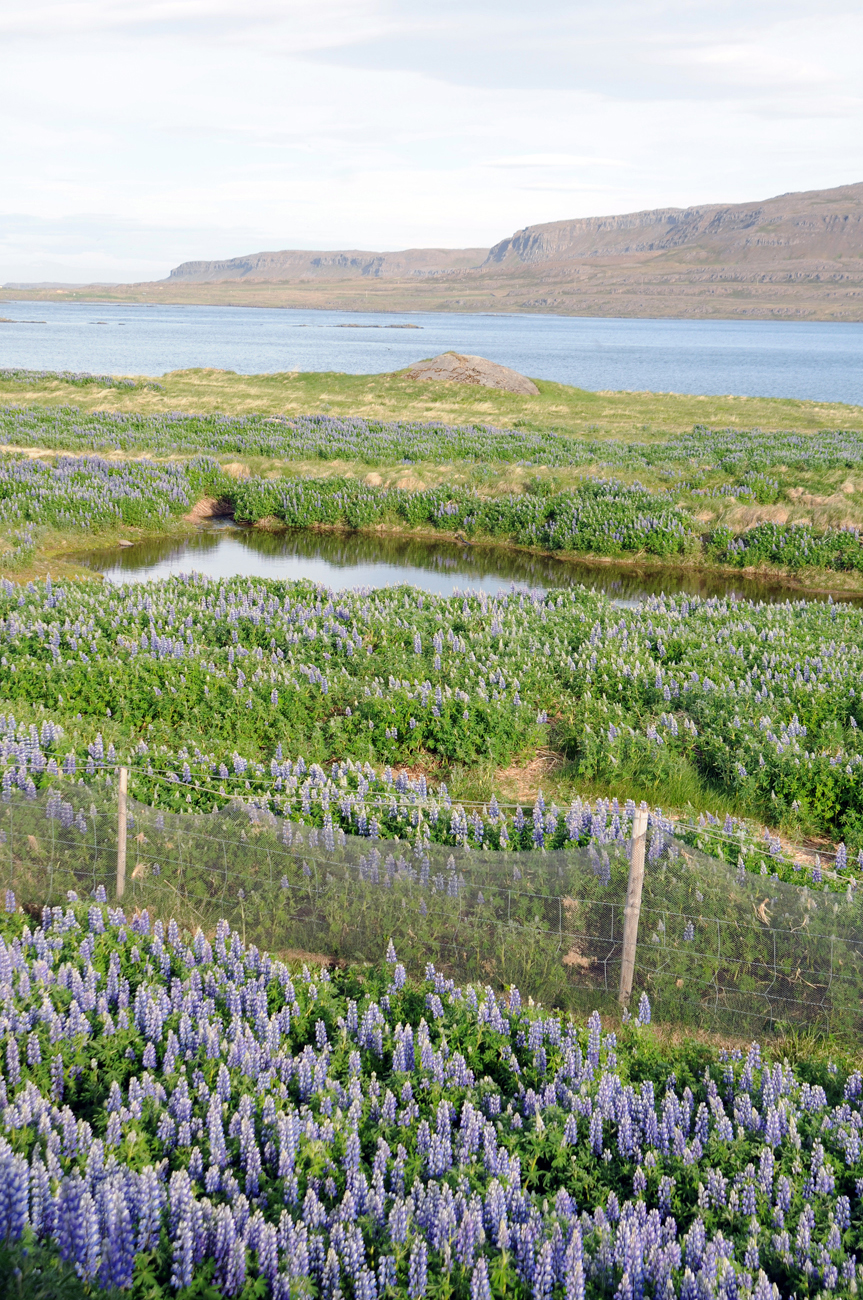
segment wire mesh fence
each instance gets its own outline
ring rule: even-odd
[[[525,998],[574,1009],[618,999],[632,841],[543,852],[500,852],[368,838],[299,825],[239,801],[211,814],[168,814],[128,799],[124,905],[208,934],[223,916],[244,941],[275,953],[363,963],[381,959],[391,938],[406,965],[420,973],[429,962],[459,981],[518,987]],[[648,844],[632,993],[648,992],[655,1014],[665,1020],[747,1033],[810,1027],[857,1035],[863,1026],[863,919],[858,895],[818,892],[735,869],[655,830]],[[35,919],[44,906],[63,906],[69,894],[117,897],[118,795],[116,781],[109,779],[91,787],[72,783],[31,795],[11,790],[0,804],[0,878]]]

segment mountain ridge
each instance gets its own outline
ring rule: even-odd
[[[385,253],[360,250],[285,250],[261,252],[223,260],[186,262],[171,270],[167,281],[215,282],[246,279],[283,280],[292,278],[278,273],[291,271],[304,278],[344,278],[354,276],[378,277],[433,274],[475,267],[489,250],[479,248],[458,250],[442,249],[411,249]]]
[[[529,225],[487,249],[411,249],[388,252],[357,250],[284,250],[260,252],[229,259],[189,261],[170,270],[169,282],[220,282],[242,280],[290,282],[295,279],[399,278],[504,269],[584,260],[633,258],[671,253],[736,254],[736,260],[784,260],[769,253],[786,250],[788,256],[830,261],[847,254],[863,256],[863,182],[827,190],[792,192],[754,203],[697,205],[686,208],[663,208]]]

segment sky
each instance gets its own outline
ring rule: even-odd
[[[863,86],[859,74],[863,12],[858,0],[648,0],[350,0],[10,0],[0,0],[0,282],[121,282],[162,278],[178,263],[280,248],[389,250],[411,247],[487,247],[529,223],[663,206],[742,201],[863,180]]]

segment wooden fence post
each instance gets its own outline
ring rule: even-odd
[[[126,870],[128,769],[122,765],[119,769],[118,795],[117,865],[116,882],[116,895],[118,900],[122,898],[125,890]]]
[[[628,1003],[632,990],[643,882],[648,812],[644,805],[635,812],[632,835],[632,851],[624,916],[624,931],[619,993],[619,1003],[625,1007]]]

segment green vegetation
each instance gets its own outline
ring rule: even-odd
[[[406,588],[336,593],[307,582],[185,578],[120,587],[30,577],[67,543],[182,529],[202,497],[264,527],[357,527],[493,541],[563,554],[748,568],[852,584],[863,567],[854,503],[863,464],[863,434],[817,429],[811,409],[790,433],[753,431],[755,404],[738,427],[719,401],[673,428],[695,400],[586,395],[544,384],[536,423],[501,394],[444,393],[429,425],[435,395],[396,377],[222,377],[166,376],[164,389],[77,377],[0,379],[26,405],[1,409],[0,523],[9,578],[0,580],[0,871],[10,889],[0,927],[4,1039],[0,1049],[0,1276],[17,1300],[127,1293],[135,1300],[391,1300],[773,1300],[854,1296],[863,1274],[861,1071],[863,806],[863,611],[848,605],[659,597],[626,609],[585,588],[440,598]],[[636,967],[637,1019],[614,1008],[635,801],[652,802]],[[117,872],[117,764],[131,769],[125,913],[105,905]],[[837,845],[830,863],[794,861],[774,834],[755,840],[748,818]],[[704,1024],[733,1033],[780,1032],[773,1056],[755,1044],[718,1051],[697,1033]],[[670,416],[662,430],[612,423],[650,405]],[[687,1032],[678,1043],[650,1029],[651,1005]],[[194,401],[210,378],[212,405],[232,394],[230,416]],[[336,391],[351,414],[307,414]],[[586,424],[589,403],[607,403],[608,423]]]
[[[207,789],[205,808],[235,792],[224,780],[250,763],[266,764],[264,790],[282,790],[276,750],[320,764],[345,761],[415,766],[447,783],[455,770],[473,772],[474,789],[458,796],[489,801],[500,769],[528,763],[548,744],[568,762],[568,782],[554,792],[569,799],[586,787],[667,804],[671,794],[698,791],[702,806],[766,820],[793,834],[818,833],[863,848],[859,687],[863,646],[863,611],[830,604],[757,605],[736,600],[658,599],[625,611],[587,590],[442,599],[405,589],[335,595],[312,584],[192,578],[103,590],[96,584],[5,584],[0,599],[0,651],[6,706],[19,722],[59,723],[74,743],[72,773],[93,757],[97,729],[125,760],[139,754],[137,794],[181,810],[192,801],[190,764]],[[58,770],[43,755],[31,769],[27,744],[6,750],[6,784],[50,781]],[[516,842],[514,811],[483,832],[490,846]],[[563,810],[549,809],[549,847],[571,838]],[[476,834],[467,823],[455,833],[445,810],[437,838]],[[149,768],[173,775],[173,784],[148,778]],[[796,869],[779,858],[775,868],[792,881]],[[348,829],[363,812],[362,800],[348,811]],[[732,833],[732,862],[740,850]]]

